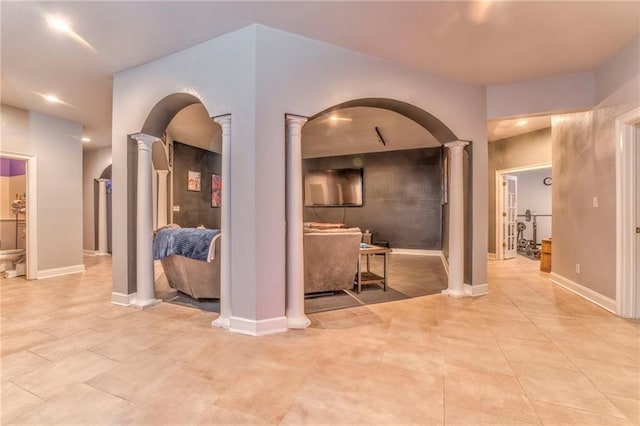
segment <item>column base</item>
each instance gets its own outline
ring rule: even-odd
[[[311,321],[304,315],[297,317],[287,317],[287,324],[288,328],[293,329],[304,329],[308,327],[311,323]]]
[[[442,290],[441,294],[443,294],[451,297],[460,298],[465,297],[465,293],[464,290],[459,290],[459,291],[448,289],[444,289],[446,290]]]
[[[230,322],[229,318],[219,317],[218,318],[212,321],[211,324],[213,327],[217,327],[227,329],[229,328]]]
[[[107,252],[101,252],[99,251],[94,254],[97,256],[110,256],[111,254]]]
[[[157,305],[158,304],[162,303],[162,299],[147,299],[141,300],[135,299],[131,304],[131,306],[142,309]]]

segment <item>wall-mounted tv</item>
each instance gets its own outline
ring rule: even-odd
[[[359,168],[353,168],[351,169],[315,170],[306,172],[304,185],[305,195],[305,207],[338,207],[353,206],[355,207],[363,205],[363,169]]]

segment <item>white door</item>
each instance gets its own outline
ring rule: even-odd
[[[509,259],[517,257],[517,177],[510,175],[502,175],[502,198],[503,202],[502,223],[502,232],[503,240],[502,244],[503,252],[503,259]]]

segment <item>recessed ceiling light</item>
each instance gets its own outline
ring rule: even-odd
[[[44,99],[51,103],[62,103],[62,102],[57,96],[49,94],[50,95],[42,95]]]
[[[528,122],[527,120],[523,119],[524,120],[519,120],[517,123],[518,126],[523,126],[527,124]]]
[[[59,18],[55,17],[51,17],[47,18],[47,23],[53,28],[58,31],[66,33],[72,33],[73,31],[70,25],[65,21]]]
[[[91,139],[88,137],[82,137],[82,142],[91,142]]]

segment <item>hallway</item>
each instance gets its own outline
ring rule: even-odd
[[[640,424],[640,325],[619,318],[546,280],[548,275],[537,271],[538,264],[522,258],[489,262],[489,296],[458,299],[437,295],[309,315],[312,323],[308,329],[257,338],[234,334],[209,326],[217,314],[165,303],[144,310],[110,305],[111,257],[85,257],[85,273],[35,281],[1,280],[1,424],[385,424],[436,424],[465,425],[488,424],[569,424],[625,425]]]

